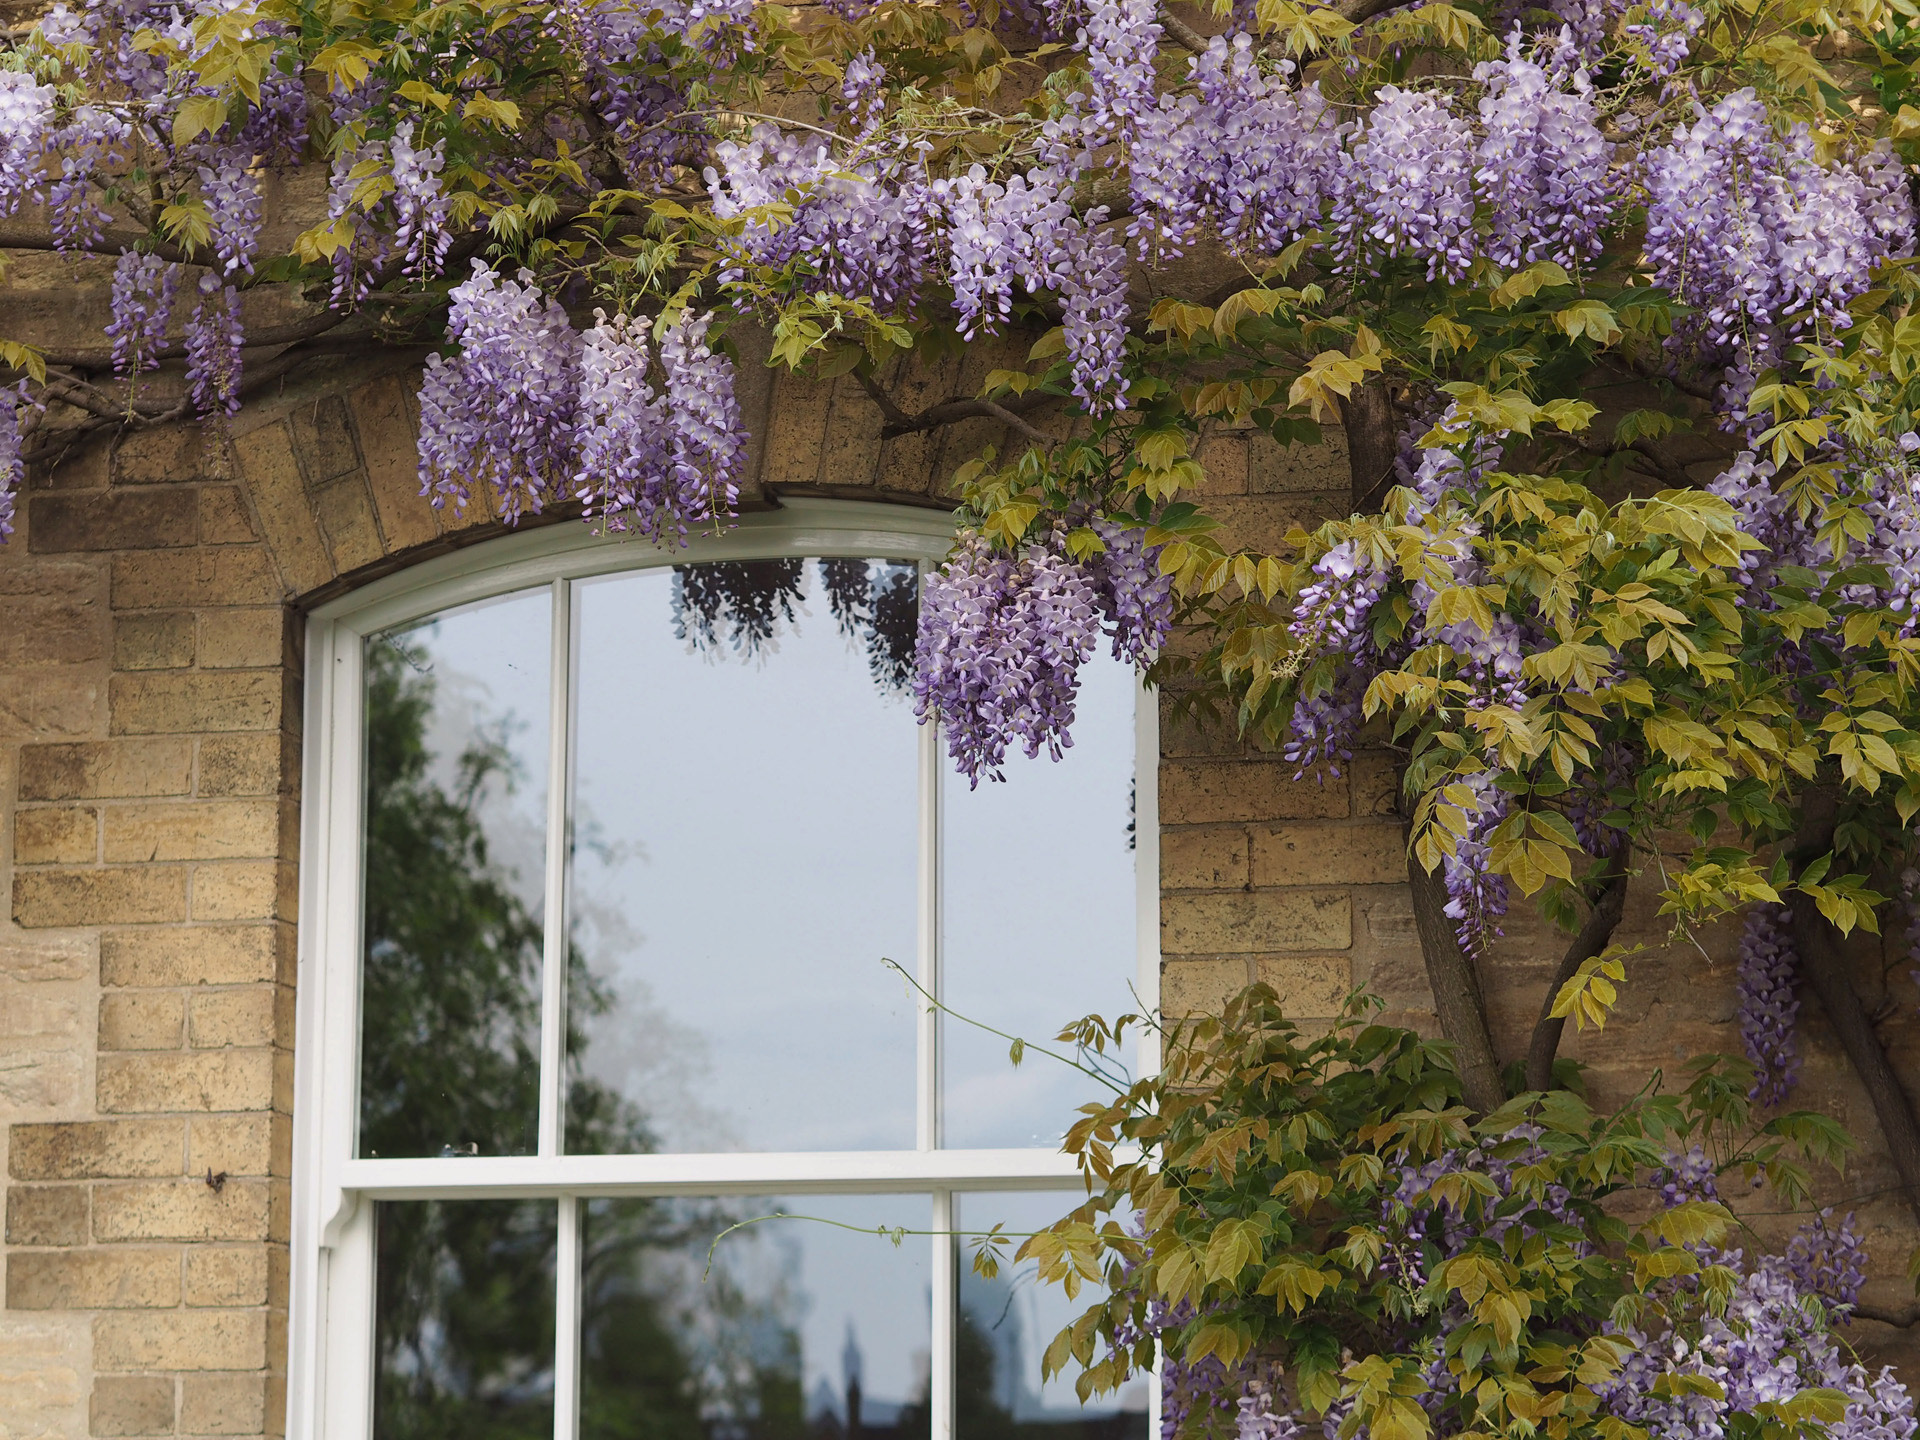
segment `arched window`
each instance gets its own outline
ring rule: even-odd
[[[1081,1410],[1068,1380],[1041,1381],[1040,1351],[1078,1307],[1014,1267],[981,1281],[950,1232],[1029,1231],[1070,1209],[1078,1186],[1058,1139],[1095,1082],[1043,1056],[1012,1065],[1006,1035],[1049,1041],[1064,1021],[1152,1004],[1158,967],[1154,717],[1131,671],[1106,657],[1088,668],[1067,760],[1008,763],[1008,782],[969,789],[913,714],[909,682],[920,570],[945,554],[951,521],[935,511],[798,501],[673,554],[559,525],[434,560],[317,610],[310,623],[292,1222],[290,1432],[314,1440],[857,1440],[1134,1440],[1145,1435],[1145,1389]],[[990,1031],[934,1014],[915,984]]]

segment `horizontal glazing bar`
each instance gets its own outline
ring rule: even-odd
[[[377,1199],[425,1198],[438,1195],[490,1198],[551,1194],[610,1195],[823,1192],[836,1191],[878,1193],[936,1187],[956,1189],[1068,1189],[1080,1178],[1073,1158],[1055,1152],[1007,1149],[769,1154],[565,1156],[545,1159],[535,1156],[350,1160],[340,1168],[343,1187]]]

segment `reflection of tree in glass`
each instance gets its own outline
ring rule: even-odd
[[[794,624],[803,596],[805,562],[800,560],[738,561],[675,566],[672,605],[675,634],[693,649],[718,658],[724,645],[743,658],[757,658],[772,649],[781,624]],[[830,557],[817,562],[831,613],[841,632],[865,647],[872,676],[883,693],[903,693],[910,682],[917,629],[918,573],[914,562]]]

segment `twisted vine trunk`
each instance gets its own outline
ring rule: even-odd
[[[1467,1105],[1478,1114],[1491,1113],[1508,1100],[1491,1040],[1479,978],[1470,957],[1459,942],[1454,920],[1444,913],[1448,898],[1440,872],[1427,872],[1409,850],[1408,869],[1416,928],[1437,1016],[1444,1036],[1454,1045],[1456,1065]]]
[[[1551,1012],[1561,989],[1575,976],[1583,964],[1604,952],[1622,917],[1629,878],[1625,846],[1612,857],[1603,888],[1583,926],[1566,951],[1544,999],[1541,1014],[1533,1029],[1525,1065],[1525,1083],[1528,1090],[1543,1091],[1553,1087],[1553,1068],[1565,1026],[1565,1016],[1556,1017]]]

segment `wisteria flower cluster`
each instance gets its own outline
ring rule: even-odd
[[[1158,547],[1144,547],[1134,528],[1101,521],[1097,528],[1107,548],[1088,562],[1072,560],[1058,534],[1028,541],[1010,553],[976,532],[965,533],[945,566],[925,579],[915,657],[914,696],[921,723],[937,719],[945,729],[950,756],[975,786],[983,776],[999,779],[1009,745],[1019,743],[1031,759],[1045,750],[1057,761],[1070,745],[1080,668],[1094,652],[1105,629],[1116,657],[1144,665],[1155,656],[1171,625],[1172,589],[1154,565]]]
[[[687,522],[732,513],[747,440],[734,394],[732,365],[707,345],[708,317],[683,314],[666,327],[653,356],[641,325],[627,317],[598,316],[596,326],[582,338],[559,305],[538,291],[529,272],[507,280],[476,259],[470,278],[453,290],[450,332],[461,344],[457,357],[430,357],[421,393],[420,471],[423,491],[437,505],[466,506],[476,482],[489,485],[509,523],[538,510],[554,494],[573,494],[612,529],[633,529],[653,539],[684,537]]]
[[[1767,1106],[1778,1106],[1794,1088],[1799,1066],[1795,1034],[1799,1003],[1795,993],[1798,961],[1791,933],[1789,912],[1783,905],[1763,904],[1752,907],[1745,920],[1736,982],[1739,990],[1739,1020],[1745,1052],[1757,1070],[1750,1097]]]

